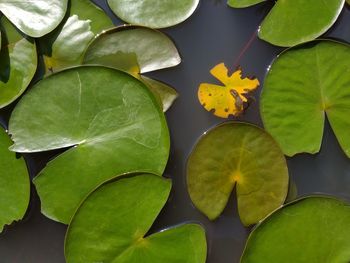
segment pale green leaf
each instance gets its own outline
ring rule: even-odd
[[[163,1],[155,0],[139,0],[135,1],[125,0],[108,0],[108,4],[116,15],[123,20],[131,24],[136,24],[153,28],[163,28],[176,25],[182,22],[191,16],[196,9],[199,3],[199,0],[161,0]]]
[[[114,26],[109,18],[104,12],[89,0],[71,0],[70,8],[68,11],[70,15],[69,16],[60,27],[50,34],[40,40],[40,45],[44,58],[47,73],[56,72],[65,68],[81,65],[82,63],[83,55],[91,41],[100,33]]]
[[[40,37],[50,32],[57,27],[64,17],[67,9],[68,0],[0,0],[0,11],[21,31],[27,35],[34,37]]]

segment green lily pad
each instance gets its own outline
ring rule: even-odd
[[[18,98],[27,88],[31,81],[36,71],[37,65],[37,55],[35,42],[32,39],[23,37],[3,15],[0,21],[1,21],[0,29],[2,33],[2,37],[0,55],[0,109],[8,105]]]
[[[266,77],[261,97],[261,115],[266,129],[277,141],[286,155],[292,156],[298,153],[317,153],[321,147],[325,118],[326,114],[341,147],[347,156],[350,157],[350,136],[348,132],[350,128],[350,121],[348,117],[350,113],[350,92],[348,85],[350,78],[349,74],[345,74],[350,68],[348,61],[350,57],[350,49],[348,45],[332,41],[315,41],[289,50],[281,54],[271,67]]]
[[[228,5],[234,8],[242,8],[249,7],[255,5],[259,3],[265,2],[267,0],[228,0]]]
[[[149,87],[150,91],[156,96],[159,101],[159,104],[162,105],[162,108],[165,113],[173,104],[178,97],[179,96],[176,90],[163,82],[140,75],[139,74],[140,79],[145,85]]]
[[[85,200],[77,211],[71,222],[66,236],[65,253],[67,263],[84,263],[103,262],[126,263],[180,263],[206,263],[206,243],[205,232],[201,226],[194,224],[187,224],[168,229],[145,237],[168,198],[171,187],[171,182],[158,176],[144,174],[109,182],[95,191]]]
[[[113,24],[109,17],[98,7],[89,0],[71,0],[69,12],[70,15],[62,25],[54,31],[40,40],[40,47],[44,56],[45,66],[48,73],[56,72],[63,69],[82,64],[83,55],[89,44],[94,38],[96,36],[104,30],[111,28]]]
[[[84,63],[89,64],[99,64],[123,70],[132,73],[144,73],[166,68],[173,67],[182,62],[176,47],[170,38],[163,33],[159,31],[148,28],[136,26],[122,26],[107,31],[97,37],[90,45],[84,57]]]
[[[251,234],[246,245],[246,247],[241,259],[241,263],[258,263],[303,262],[308,263],[331,262],[350,262],[350,205],[342,201],[329,197],[315,197],[305,198],[289,204],[275,212],[258,225]]]
[[[161,32],[148,28],[136,26],[121,26],[107,31],[95,38],[86,51],[84,59],[84,64],[93,64],[102,65],[122,70],[131,74],[145,83],[160,101],[163,105],[163,110],[166,111],[178,96],[177,92],[172,88],[165,84],[142,76],[140,74],[148,72],[176,66],[182,61],[175,45],[170,38]]]
[[[29,203],[30,195],[30,183],[25,161],[21,158],[16,158],[16,154],[8,150],[8,148],[12,143],[10,139],[3,129],[0,129],[0,186],[0,232],[2,231],[4,226],[10,224],[14,221],[17,221],[23,218],[26,212]]]
[[[41,200],[42,212],[51,219],[65,223],[69,222],[74,212],[83,199],[94,189],[103,182],[111,178],[127,172],[142,171],[162,175],[167,162],[169,151],[169,135],[164,115],[146,86],[142,83],[128,74],[110,68],[85,66],[71,69],[55,74],[41,81],[29,92],[22,99],[13,112],[10,120],[9,131],[15,143],[10,149],[19,152],[38,152],[71,147],[71,148],[51,161],[34,180],[35,185]]]
[[[340,14],[346,0],[329,0],[325,1],[315,0],[294,0],[292,1],[277,1],[274,6],[261,25],[259,32],[259,37],[264,40],[274,45],[287,47],[313,40],[325,33],[335,22]],[[229,0],[229,4],[234,7],[245,7],[244,3],[253,3],[256,1],[243,1],[243,4],[239,4],[239,0]],[[263,1],[257,1],[258,3]]]
[[[211,220],[216,219],[223,211],[235,186],[237,192],[238,210],[242,223],[247,226],[257,223],[267,215],[284,203],[288,190],[288,171],[286,161],[282,152],[275,141],[263,130],[251,124],[235,122],[228,122],[217,127],[206,133],[199,141],[195,147],[188,161],[187,168],[187,183],[190,196],[195,206]]]
[[[0,0],[0,11],[21,31],[27,35],[34,37],[40,37],[50,32],[57,27],[64,17],[67,9],[67,4],[68,0],[42,0],[28,1],[16,0],[18,1],[10,0]]]
[[[117,16],[123,20],[131,24],[135,24],[155,28],[163,28],[176,25],[184,21],[190,17],[196,9],[199,3],[199,0],[179,0],[175,1],[171,0],[140,0],[136,1],[122,0],[107,0],[110,7]]]

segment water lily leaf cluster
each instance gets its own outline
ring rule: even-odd
[[[61,150],[32,181],[40,198],[42,213],[53,220],[70,225],[66,243],[66,258],[68,262],[94,262],[96,256],[102,261],[112,255],[115,262],[140,261],[139,251],[143,253],[142,260],[149,262],[173,262],[204,263],[206,259],[206,240],[203,228],[195,224],[187,224],[146,236],[149,229],[167,200],[170,192],[171,182],[161,177],[168,161],[170,142],[169,133],[164,113],[177,97],[176,91],[163,83],[140,74],[146,72],[176,66],[182,61],[173,42],[164,34],[149,28],[137,26],[127,26],[106,30],[113,27],[112,23],[103,11],[88,0],[55,1],[15,2],[0,1],[0,10],[5,16],[1,18],[1,72],[0,107],[6,106],[22,95],[31,82],[38,65],[38,55],[43,57],[45,65],[45,77],[39,81],[20,99],[12,113],[9,123],[9,131],[13,144],[0,133],[0,166],[2,187],[0,193],[0,227],[22,218],[29,203],[29,180],[23,159],[15,159],[16,153],[31,153]],[[100,225],[104,219],[106,228],[96,228],[90,233],[98,237],[106,245],[102,251],[90,249],[83,261],[80,254],[91,239],[80,236],[79,229],[93,222],[93,226]],[[184,2],[169,4],[177,10],[170,10],[168,22],[177,24],[189,16],[198,1]],[[24,20],[11,15],[11,4],[17,5],[17,14],[28,15]],[[85,218],[85,207],[93,204],[95,211],[88,209],[91,214]],[[119,233],[105,233],[112,229],[125,229]],[[35,14],[38,21],[32,19],[30,24],[22,25]],[[110,203],[108,215],[104,214],[106,201]],[[49,17],[46,24],[39,21],[46,20],[45,13]],[[160,13],[146,16],[151,19]],[[130,228],[130,233],[122,232]],[[48,4],[53,8],[47,11]],[[114,190],[119,191],[115,196]]]
[[[43,213],[50,218],[65,223],[69,222],[75,210],[88,193],[105,181],[115,176],[129,172],[143,171],[161,175],[167,162],[169,150],[169,135],[165,119],[156,102],[146,86],[126,73],[102,67],[81,67],[60,72],[41,81],[30,91],[23,98],[14,110],[9,125],[9,131],[15,144],[10,149],[22,153],[39,152],[70,147],[71,148],[50,162],[34,181],[36,188],[41,199]]]
[[[210,72],[217,79],[225,85],[223,86],[213,84],[203,83],[199,86],[198,93],[198,98],[203,107],[208,111],[211,111],[216,116],[223,118],[227,118],[231,115],[236,116],[242,113],[245,108],[245,104],[248,100],[247,97],[248,93],[258,88],[260,84],[258,78],[242,78],[242,71],[240,68],[229,76],[227,67],[222,63],[214,67]]]
[[[8,150],[8,148],[12,143],[9,137],[4,130],[0,126],[0,187],[0,233],[6,225],[10,225],[14,221],[21,220],[25,215],[30,199],[30,182],[25,161],[21,158],[17,158],[15,153]]]
[[[350,58],[350,49],[348,45],[332,41],[316,41],[290,49],[280,55],[272,65],[267,75],[261,97],[261,115],[266,129],[277,141],[286,155],[292,156],[298,153],[317,153],[321,147],[325,118],[327,117],[341,147],[346,155],[350,158],[350,136],[348,132],[350,125],[349,114],[350,96],[349,83],[350,79],[348,74],[350,67],[348,62]]]
[[[170,262],[204,263],[206,259],[206,241],[204,229],[200,225],[194,224],[187,224],[174,227],[149,235],[149,230],[168,198],[171,187],[171,181],[154,175],[148,175],[144,174],[109,182],[90,195],[77,211],[69,227],[66,238],[65,251],[67,263],[106,262],[133,262],[156,263]],[[100,227],[95,227],[97,222]]]
[[[20,32],[16,34],[5,33],[11,29],[15,30],[11,23],[7,21],[5,17],[2,17],[2,45],[0,68],[4,69],[1,74],[0,85],[5,87],[0,90],[0,108],[7,106],[18,98],[28,87],[37,69],[38,55],[43,57],[46,75],[68,68],[81,65],[84,59],[84,55],[92,41],[100,34],[109,29],[113,28],[113,24],[109,17],[98,7],[89,0],[70,0],[67,8],[67,1],[64,6],[64,13],[67,11],[65,18],[62,17],[57,23],[56,27],[52,28],[39,38],[35,39],[29,37]],[[148,34],[148,43],[155,37],[153,44],[166,43],[170,49],[165,57],[158,56],[155,63],[157,66],[154,70],[178,65],[181,61],[180,57],[176,48],[172,42],[165,34],[158,32],[159,33]],[[165,111],[171,106],[178,96],[177,92],[166,84],[155,80],[149,80],[148,78],[139,76],[139,79],[143,81],[155,95]],[[127,54],[122,59],[115,62],[119,65],[118,69],[124,69],[131,65],[135,66],[139,62],[140,56],[144,58],[154,53],[146,50],[146,46],[141,46],[134,42],[133,49],[137,51],[138,57],[136,58]],[[13,52],[14,43],[19,42],[22,38],[28,42],[25,48],[20,48],[20,46]],[[138,76],[138,68],[134,67],[135,72],[129,69],[125,71]],[[20,57],[25,62],[20,65],[14,60]],[[132,35],[141,35],[136,37],[140,39],[142,33],[135,30]],[[27,3],[28,10],[37,9],[29,3]],[[143,31],[153,31],[149,28],[143,28]],[[13,59],[11,53],[16,54]],[[129,38],[128,45],[132,42]],[[34,23],[32,29],[35,30]],[[164,47],[163,44],[158,47]],[[39,54],[36,53],[38,48]],[[141,56],[142,52],[146,53]],[[118,58],[112,57],[113,60]],[[62,0],[60,4],[64,3]],[[152,47],[148,45],[147,48]]]
[[[65,70],[43,79],[24,95],[14,110],[9,123],[9,131],[14,142],[10,149],[15,152],[28,153],[60,149],[66,150],[48,163],[33,181],[41,201],[41,209],[43,214],[52,219],[67,224],[72,223],[69,229],[73,230],[72,239],[68,231],[66,256],[68,262],[95,262],[96,256],[105,259],[112,253],[115,258],[144,244],[140,240],[146,233],[152,222],[146,226],[145,232],[141,231],[142,224],[147,222],[146,218],[155,218],[166,201],[170,190],[170,182],[161,178],[167,162],[169,153],[169,133],[164,115],[155,98],[144,83],[124,72],[110,68],[98,66],[83,66]],[[206,256],[205,232],[198,225],[186,225],[145,239],[146,243],[150,242],[159,252],[164,244],[173,245],[174,253],[163,253],[158,261],[177,262],[181,250],[186,252],[179,258],[191,263],[204,263]],[[104,249],[100,250],[89,249],[90,253],[85,253],[86,258],[80,260],[82,251],[90,238],[80,237],[80,227],[85,227],[89,224],[100,225],[105,220],[106,229],[97,228],[89,233],[106,242]],[[133,172],[143,172],[155,174],[147,176],[153,179],[140,179],[143,175],[138,176],[133,186],[134,179],[126,178],[112,185],[117,187],[107,191],[103,184],[107,181]],[[128,222],[134,235],[121,236],[114,232],[105,233],[113,228],[118,229],[128,229]],[[138,258],[137,253],[120,258],[120,262],[130,262],[134,257]],[[150,258],[148,262],[154,262],[153,250],[141,250]],[[91,205],[89,199],[96,210],[86,209],[91,213],[87,218],[83,210]],[[139,214],[143,214],[143,218],[135,219],[136,207],[140,209]],[[106,210],[105,203],[109,203],[108,214],[100,212]],[[189,240],[198,240],[194,247]],[[176,241],[182,244],[175,247]],[[114,200],[108,198],[112,193]],[[90,242],[97,243],[93,237]],[[116,224],[117,217],[120,223]],[[105,250],[110,246],[110,251]]]
[[[323,196],[311,196],[313,197],[304,198],[291,203],[276,211],[257,226],[250,235],[240,263],[279,262],[350,262],[350,253],[349,249],[350,245],[350,204],[330,197]]]
[[[176,25],[184,21],[191,16],[196,9],[199,3],[199,0],[179,0],[175,1],[171,0],[165,0],[161,1],[157,0],[140,0],[136,1],[120,0],[108,0],[108,3],[113,12],[121,19],[131,24],[141,25],[153,28],[163,28]]]
[[[346,0],[326,0],[328,1],[310,0],[306,1],[302,0],[285,1],[279,0],[275,4],[262,23],[259,32],[259,37],[264,40],[274,45],[288,47],[296,45],[305,42],[313,40],[326,32],[335,22],[340,14]],[[228,5],[236,8],[246,7],[265,1],[259,0],[228,0]]]
[[[99,34],[103,31],[113,27],[113,24],[109,17],[98,7],[89,0],[71,0],[69,5],[68,16],[60,26],[50,34],[39,40],[40,47],[43,54],[47,73],[54,72],[70,67],[80,65],[82,64],[83,55],[91,41]]]
[[[263,130],[255,126],[246,123],[228,122],[209,131],[199,140],[192,152],[187,165],[187,183],[190,196],[195,206],[206,215],[209,219],[214,220],[222,213],[234,188],[236,188],[239,215],[243,224],[247,226],[258,222],[284,203],[288,190],[288,171],[286,161],[282,152],[276,142]]]

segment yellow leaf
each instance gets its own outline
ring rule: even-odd
[[[225,85],[223,86],[213,84],[203,83],[200,86],[198,92],[198,96],[200,103],[204,106],[207,111],[213,111],[214,115],[224,118],[228,118],[230,114],[236,116],[243,112],[244,108],[244,102],[247,102],[246,95],[251,91],[255,90],[260,84],[257,78],[252,79],[246,78],[242,78],[242,71],[240,68],[230,76],[228,74],[228,68],[222,63],[213,68],[210,72],[217,79]]]

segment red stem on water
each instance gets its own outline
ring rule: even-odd
[[[245,54],[248,49],[249,49],[256,39],[257,38],[257,34],[259,29],[255,30],[248,41],[244,46],[240,52],[234,63],[234,69],[239,67],[240,66],[239,64],[241,59]]]

